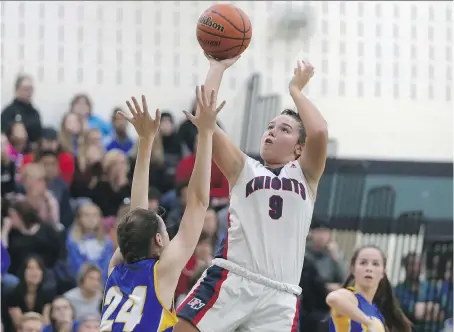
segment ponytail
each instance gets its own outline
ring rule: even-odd
[[[377,306],[382,314],[383,315],[386,327],[388,328],[390,332],[412,332],[412,324],[404,314],[400,307],[399,303],[394,293],[390,282],[386,274],[380,282],[376,293],[374,297],[373,301]]]

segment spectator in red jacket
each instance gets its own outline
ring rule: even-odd
[[[57,136],[58,136],[57,131],[54,129],[49,127],[47,128],[43,128],[42,137],[38,144],[37,150],[24,156],[23,166],[37,161],[37,156],[39,156],[41,151],[53,151],[57,153],[58,161],[59,165],[60,177],[70,186],[73,177],[74,171],[74,157],[70,152],[66,152],[60,149]]]
[[[211,205],[217,207],[227,205],[229,200],[229,185],[228,181],[221,171],[213,161],[212,164],[211,174],[210,193]],[[182,183],[188,181],[190,179],[195,163],[197,140],[196,140],[193,153],[184,158],[178,163],[175,176],[175,183]]]

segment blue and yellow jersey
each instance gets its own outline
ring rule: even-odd
[[[168,332],[173,330],[173,326],[177,323],[177,319],[175,309],[173,305],[170,309],[165,307],[158,293],[156,268],[159,262],[157,259],[147,259],[131,264],[122,263],[116,266],[111,273],[107,281],[104,294],[100,332],[106,331],[119,332],[127,331]]]
[[[359,332],[368,331],[367,327],[363,325],[358,322],[352,320],[348,317],[342,316],[331,315],[330,320],[330,325],[329,332]],[[377,332],[385,332],[384,319],[381,313],[376,305],[368,302],[363,296],[358,293],[355,293],[359,309],[374,320],[374,324]],[[348,288],[353,292],[354,292],[354,288]]]

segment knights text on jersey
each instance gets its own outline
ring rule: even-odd
[[[298,161],[289,162],[280,169],[268,169],[257,161],[248,157],[241,173],[236,183],[231,190],[229,217],[229,231],[217,256],[227,259],[247,269],[276,281],[298,285],[304,259],[306,238],[308,234],[313,212],[314,199]]]

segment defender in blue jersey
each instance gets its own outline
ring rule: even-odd
[[[327,303],[332,309],[331,314],[329,331],[332,332],[389,332],[387,331],[411,332],[411,323],[405,316],[399,306],[398,302],[393,293],[391,285],[386,275],[386,258],[383,252],[378,248],[370,245],[358,249],[354,254],[351,261],[351,273],[344,286],[345,288],[331,292],[327,298]],[[353,286],[350,285],[354,282]]]
[[[154,212],[147,210],[148,202],[147,198],[149,179],[149,170],[152,145],[160,123],[160,113],[157,109],[155,121],[149,115],[145,97],[142,96],[142,108],[134,97],[132,98],[133,106],[127,102],[132,118],[122,114],[135,128],[139,137],[139,146],[132,187],[130,212],[121,220],[117,228],[118,248],[111,260],[109,268],[109,276],[105,287],[100,331],[170,332],[177,321],[173,300],[175,289],[182,270],[193,253],[203,228],[205,214],[208,207],[212,152],[212,138],[216,123],[216,115],[223,108],[224,102],[216,109],[216,97],[213,90],[208,97],[203,86],[196,90],[198,108],[195,116],[185,112],[186,117],[198,128],[197,153],[195,165],[187,190],[187,203],[178,234],[170,242],[163,219]]]

